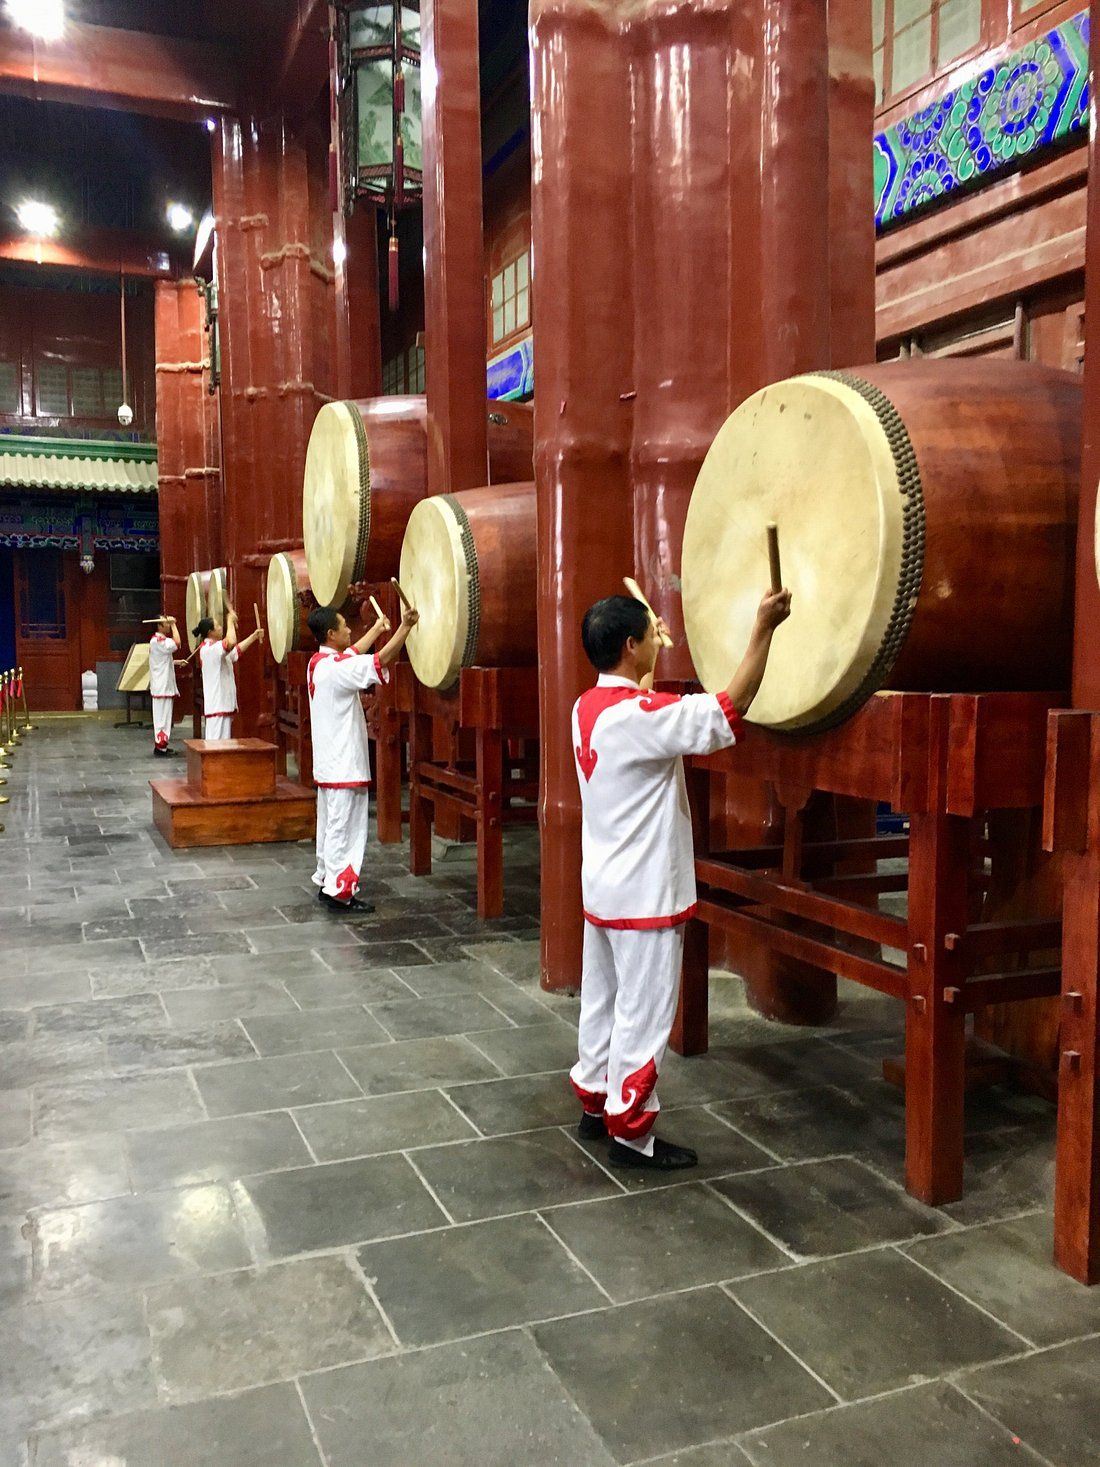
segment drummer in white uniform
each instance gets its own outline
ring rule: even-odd
[[[204,708],[203,736],[206,741],[229,740],[232,736],[232,716],[238,710],[234,665],[255,641],[264,641],[264,631],[259,627],[242,641],[238,643],[237,614],[227,603],[226,629],[209,617],[203,618],[193,630],[193,635],[200,640],[198,655],[202,675]]]
[[[683,696],[650,692],[664,623],[653,621],[646,607],[632,597],[612,596],[591,606],[583,621],[584,650],[599,674],[596,685],[579,697],[572,714],[573,745],[582,800],[582,896],[585,916],[578,1060],[569,1077],[584,1109],[578,1134],[589,1139],[610,1135],[612,1164],[666,1170],[694,1166],[696,1152],[653,1137],[652,1129],[659,1108],[656,1087],[677,1004],[685,925],[695,912],[696,894],[692,831],[681,755],[710,753],[735,744],[745,714],[763,680],[773,633],[790,612],[789,590],[764,595],[744,658],[724,692]]]
[[[352,645],[350,628],[342,614],[326,606],[312,610],[307,622],[320,647],[310,660],[307,675],[315,781],[317,788],[316,870],[312,880],[319,887],[318,900],[335,910],[370,912],[370,904],[357,898],[368,833],[368,791],[371,779],[367,725],[360,694],[388,679],[388,666],[396,659],[419,618],[416,609],[406,608],[399,628],[377,655],[368,651],[390,624],[385,618],[378,619],[361,639]]]
[[[149,644],[150,695],[151,699],[154,736],[154,754],[161,757],[174,756],[176,752],[170,746],[175,698],[179,696],[175,668],[177,654],[181,647],[181,639],[175,617],[167,614],[161,618]]]

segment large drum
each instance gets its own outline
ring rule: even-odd
[[[292,651],[313,647],[315,643],[308,627],[308,615],[316,604],[309,588],[309,580],[304,551],[297,550],[275,554],[269,563],[267,576],[266,615],[269,650],[277,663],[284,663]]]
[[[500,485],[423,499],[411,512],[401,551],[400,585],[421,615],[406,644],[415,676],[428,687],[445,688],[454,683],[463,667],[478,665],[495,667],[532,665],[536,659],[536,502],[533,482]]]
[[[687,515],[681,560],[685,627],[697,674],[708,691],[725,687],[745,648],[760,596],[768,584],[766,525],[778,525],[783,578],[793,593],[791,618],[776,635],[764,682],[751,710],[752,721],[781,730],[812,732],[840,723],[879,689],[927,691],[1056,690],[1067,682],[1072,628],[1073,569],[1081,436],[1081,381],[1070,373],[1017,362],[919,359],[788,379],[750,396],[722,426],[701,468]]]
[[[403,534],[413,507],[427,495],[427,412],[425,396],[395,396],[325,404],[316,417],[307,447],[303,491],[303,539],[313,594],[321,605],[343,606],[351,584],[365,580],[387,580],[397,573]],[[529,404],[488,404],[489,483],[529,479],[533,471],[533,412]]]
[[[227,591],[227,572],[225,568],[217,568],[210,572],[207,590],[207,605],[206,614],[218,625],[224,629],[226,625]]]
[[[189,645],[189,651],[194,652],[199,640],[194,636],[193,629],[207,614],[207,604],[208,590],[211,571],[192,571],[187,578],[185,598],[185,615],[186,625],[185,629]]]

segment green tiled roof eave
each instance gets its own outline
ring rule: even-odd
[[[3,435],[0,439],[0,486],[82,492],[153,494],[157,492],[157,452],[155,444],[133,444],[84,440],[38,438]]]

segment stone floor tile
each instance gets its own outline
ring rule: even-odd
[[[175,1026],[129,1032],[107,1029],[104,1033],[108,1062],[115,1073],[125,1074],[255,1057],[255,1048],[235,1020],[221,1020],[186,1027]]]
[[[213,1393],[238,1390],[391,1352],[394,1344],[356,1269],[348,1259],[336,1256],[302,1260],[210,1278],[180,1281],[148,1291],[147,1313],[164,1401],[171,1403],[200,1399]]]
[[[499,1077],[496,1067],[463,1036],[451,1036],[387,1044],[339,1051],[341,1058],[367,1096],[435,1088],[439,1086]]]
[[[831,1402],[827,1392],[719,1289],[709,1288],[626,1305],[598,1317],[586,1316],[535,1326],[532,1333],[552,1366],[617,1460],[627,1462],[711,1441],[782,1418],[819,1408]]]
[[[690,1181],[756,1170],[771,1165],[771,1159],[758,1147],[707,1110],[699,1107],[686,1107],[661,1111],[654,1132],[668,1141],[695,1149],[700,1161],[691,1171]],[[630,1190],[651,1190],[678,1184],[690,1179],[682,1172],[653,1172],[614,1168],[615,1176]],[[608,1145],[606,1141],[587,1141],[582,1143],[586,1151],[604,1163],[608,1160]]]
[[[187,1405],[155,1409],[41,1435],[36,1443],[35,1467],[72,1467],[78,1463],[110,1463],[112,1467],[322,1467],[298,1393],[292,1384],[285,1383]]]
[[[223,1019],[292,1012],[298,1012],[297,1007],[286,988],[278,981],[163,992],[161,998],[170,1023],[186,1027]]]
[[[550,1126],[576,1125],[578,1118],[578,1101],[561,1072],[548,1074],[495,1080],[447,1088],[448,1096],[483,1135],[499,1135]]]
[[[149,1337],[138,1297],[116,1293],[97,1298],[59,1299],[0,1310],[0,1401],[4,1402],[4,1422],[12,1432],[62,1424],[95,1414],[127,1411],[156,1404]]]
[[[288,1113],[276,1111],[253,1115],[235,1116],[153,1131],[133,1132],[124,1139],[134,1186],[138,1191],[215,1181],[233,1181],[244,1176],[309,1164],[313,1159]]]
[[[794,1092],[769,1093],[713,1106],[716,1113],[784,1160],[809,1160],[866,1150],[874,1136],[887,1131],[886,1139],[901,1162],[905,1139],[891,1117],[884,1120],[881,1112],[836,1087],[820,1087]]]
[[[27,1088],[45,1084],[100,1077],[109,1073],[108,1060],[104,1046],[98,1035],[79,1034],[51,1034],[0,1044],[0,1090]]]
[[[471,1043],[488,1057],[505,1075],[514,1076],[553,1072],[565,1079],[577,1059],[577,1037],[575,1027],[552,1018],[545,1022],[513,1029],[502,1029],[479,1033],[471,1037]]]
[[[102,1035],[105,1030],[136,1026],[146,1028],[167,1026],[166,1016],[158,996],[151,992],[134,995],[38,1007],[33,1010],[34,1033],[40,1037],[47,1034],[68,1035]]]
[[[957,1382],[964,1393],[1057,1467],[1096,1467],[1100,1462],[1100,1414],[1096,1410],[1097,1382],[1100,1378],[1100,1339],[1096,1338],[1060,1346],[1015,1361],[963,1374]]]
[[[447,1221],[409,1162],[399,1154],[330,1163],[243,1179],[238,1190],[254,1214],[266,1248],[271,1257],[287,1257],[298,1253],[338,1247],[441,1226]]]
[[[1100,1292],[1083,1287],[1053,1265],[1053,1229],[1050,1214],[1038,1213],[1025,1217],[949,1234],[909,1246],[905,1251],[928,1270],[1036,1344],[1049,1345],[1090,1333],[1100,1333]]]
[[[35,1140],[17,1149],[0,1152],[0,1215],[21,1215],[33,1209],[96,1201],[129,1193],[130,1189],[122,1141],[115,1135],[103,1135],[72,1142],[45,1143]]]
[[[163,959],[183,960],[191,958],[224,956],[237,953],[247,953],[254,950],[263,951],[261,947],[249,947],[250,939],[237,932],[224,932],[204,935],[177,937],[141,937],[141,944],[147,960],[151,962]]]
[[[605,1296],[536,1216],[525,1215],[371,1244],[359,1250],[359,1261],[403,1345],[427,1345],[536,1320],[605,1307]]]
[[[310,951],[293,950],[273,953],[235,955],[228,957],[214,957],[206,961],[214,983],[236,986],[264,981],[273,981],[288,984],[291,979],[329,972],[319,955]]]
[[[0,1090],[0,1150],[20,1146],[31,1137],[31,1094],[29,1090]]]
[[[263,1057],[388,1042],[389,1037],[385,1030],[362,1006],[355,1005],[279,1014],[247,1016],[242,1021],[251,1041]]]
[[[364,1443],[370,1442],[370,1467],[409,1467],[415,1463],[431,1463],[433,1467],[470,1467],[471,1462],[528,1467],[614,1467],[615,1462],[532,1341],[522,1332],[506,1332],[463,1344],[448,1345],[306,1377],[301,1387],[329,1467],[364,1467]]]
[[[428,963],[430,958],[412,941],[373,941],[368,930],[355,929],[356,935],[363,944],[363,961],[370,967],[393,969]],[[326,960],[337,970],[349,961],[349,949],[325,949]]]
[[[96,1080],[67,1085],[43,1087],[36,1093],[35,1130],[40,1137],[88,1135],[95,1132],[153,1128],[204,1115],[202,1106],[185,1073],[173,1073]]]
[[[539,944],[531,942],[502,942],[492,941],[468,944],[468,950],[472,956],[488,964],[509,979],[538,982],[540,974],[540,961]]]
[[[880,1393],[952,1370],[1013,1354],[1022,1347],[1019,1339],[896,1252],[890,1250],[845,1256],[731,1284],[731,1293],[845,1400]],[[858,1322],[858,1328],[837,1329],[841,1319]]]
[[[941,1232],[950,1225],[940,1211],[927,1207],[856,1160],[842,1158],[829,1161],[790,1165],[716,1181],[713,1187],[785,1247],[804,1258],[820,1257]]]
[[[1014,1216],[1026,1211],[1052,1207],[1054,1175],[1054,1144],[1052,1135],[1021,1129],[968,1137],[965,1156],[963,1197],[943,1209],[948,1216],[965,1225]]]
[[[50,971],[27,973],[4,972],[0,977],[0,1004],[7,1009],[28,1009],[40,1005],[63,1004],[91,999],[92,986],[87,972],[79,970]]]
[[[477,994],[501,987],[502,975],[486,963],[467,958],[395,969],[397,975],[418,997],[437,998],[450,994]]]
[[[791,1259],[703,1185],[691,1184],[588,1203],[561,1206],[543,1212],[548,1224],[616,1302],[626,1302],[656,1294],[714,1283],[763,1270],[790,1266]]]
[[[730,1440],[705,1445],[646,1460],[651,1467],[747,1467],[749,1459],[738,1445]]]
[[[372,1004],[371,1011],[392,1037],[399,1040],[435,1037],[511,1026],[509,1020],[478,995],[461,994],[399,1002]]]
[[[379,1096],[370,1099],[307,1107],[294,1111],[294,1117],[318,1159],[328,1161],[383,1153],[473,1138],[478,1132],[441,1093],[430,1090]]]
[[[361,966],[356,969],[337,972],[326,970],[286,979],[286,987],[298,1005],[305,1010],[408,1000],[414,997],[412,993],[389,969],[374,969]]]
[[[24,1232],[26,1225],[22,1220],[17,1218],[0,1219],[0,1310],[14,1304],[25,1302],[30,1296],[32,1281],[32,1257],[31,1244]],[[4,1442],[4,1429],[2,1415],[0,1411],[0,1449]]]
[[[501,1137],[418,1151],[414,1162],[448,1212],[460,1223],[549,1206],[566,1199],[579,1200],[618,1195],[622,1189],[561,1131],[543,1129],[520,1136]]]
[[[280,919],[278,926],[256,927],[250,929],[248,941],[251,945],[251,951],[257,954],[283,954],[294,950],[323,952],[331,948],[347,948],[353,951],[358,945],[354,931],[349,925],[337,921],[331,924],[294,925]]]
[[[200,1068],[194,1072],[195,1082],[211,1117],[242,1114],[351,1098],[360,1095],[359,1088],[333,1054],[324,1052],[252,1060]]]
[[[1039,1460],[1024,1446],[1014,1443],[1011,1435],[943,1382],[896,1393],[882,1399],[843,1406],[749,1434],[740,1443],[753,1467],[871,1467],[887,1462],[893,1467],[1003,1467],[1009,1463],[1037,1467]]]
[[[245,1267],[252,1261],[228,1191],[223,1185],[208,1185],[36,1212],[30,1225],[36,1290],[43,1296],[140,1287],[180,1275],[217,1272]]]

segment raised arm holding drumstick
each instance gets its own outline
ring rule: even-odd
[[[204,715],[203,737],[209,741],[220,741],[232,738],[232,716],[238,710],[234,665],[253,643],[264,640],[263,628],[259,626],[242,641],[238,641],[238,619],[236,611],[226,600],[226,623],[224,627],[209,616],[202,618],[192,631],[201,642],[197,650],[203,681]]]
[[[156,619],[156,629],[150,639],[149,648],[150,691],[154,736],[154,755],[161,757],[175,756],[175,752],[170,746],[175,701],[178,691],[175,671],[177,654],[180,650],[181,640],[175,617],[169,612]]]

